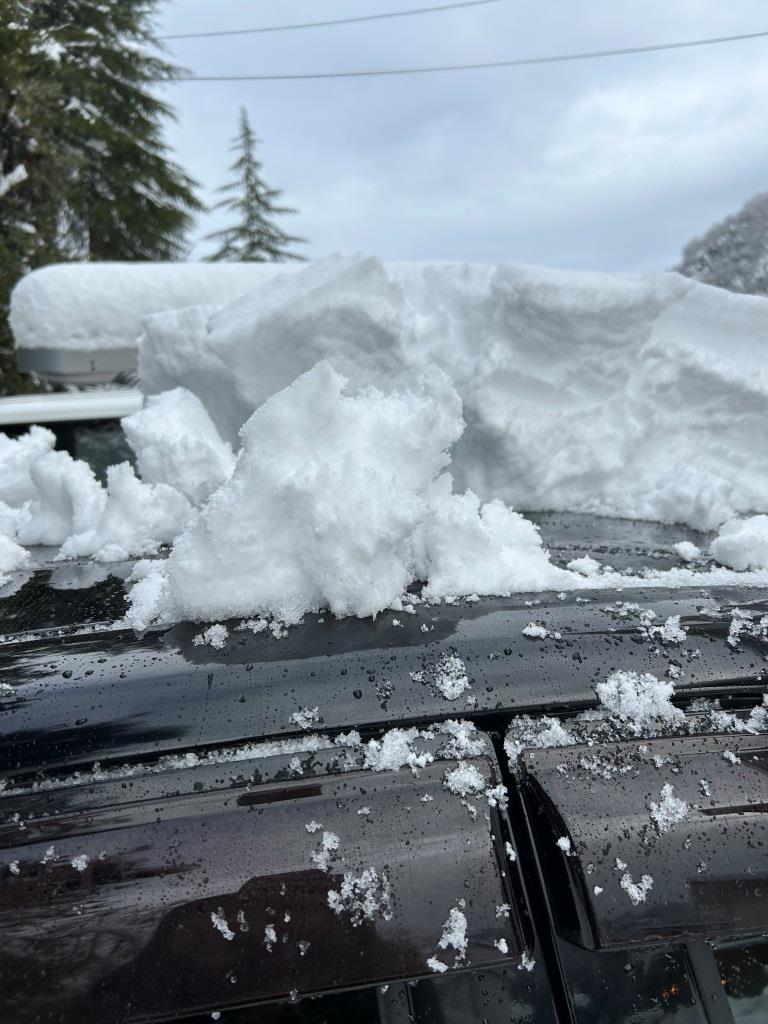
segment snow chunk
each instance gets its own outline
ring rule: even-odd
[[[0,532],[0,585],[4,584],[8,578],[7,573],[12,572],[23,567],[29,560],[29,553],[23,548],[8,537]]]
[[[455,951],[456,961],[463,960],[466,956],[468,941],[467,931],[468,925],[466,915],[458,906],[450,909],[449,915],[444,924],[442,934],[438,942],[438,947],[444,950],[451,948]]]
[[[572,852],[572,844],[570,838],[567,836],[562,836],[557,839],[556,844],[561,851],[567,856],[571,856]]]
[[[277,941],[277,936],[275,927],[272,923],[265,926],[263,943],[266,948],[267,952],[271,953],[274,945]]]
[[[768,569],[768,515],[762,514],[739,520],[732,520],[721,526],[718,536],[709,547],[713,557],[722,564],[738,571],[753,569]]]
[[[640,735],[661,724],[668,726],[680,725],[685,722],[684,712],[672,704],[670,699],[675,690],[671,682],[658,679],[650,673],[638,673],[631,671],[616,671],[606,680],[595,687],[597,695],[603,706],[620,719],[630,735]]]
[[[231,446],[223,441],[201,401],[185,388],[176,388],[156,396],[150,396],[144,408],[120,421],[127,439],[136,454],[139,471],[145,483],[168,484],[183,494],[195,505],[200,505],[231,476],[236,461]]]
[[[431,957],[426,961],[429,968],[436,973],[445,973],[449,968],[446,964],[435,957]]]
[[[702,554],[701,549],[690,541],[682,541],[674,544],[673,548],[680,558],[686,562],[691,562],[701,558]]]
[[[494,946],[504,955],[508,954],[508,944],[505,938],[502,937],[494,941]]]
[[[311,708],[307,707],[302,708],[298,711],[291,714],[289,719],[291,723],[296,725],[301,729],[306,731],[311,729],[321,721],[319,708],[316,706]]]
[[[413,747],[417,740],[425,736],[417,728],[402,729],[396,728],[387,731],[379,740],[370,740],[365,746],[365,767],[377,771],[396,771],[405,766],[409,766],[414,773],[435,759],[429,751],[418,751]]]
[[[454,700],[461,696],[470,686],[469,680],[466,673],[466,668],[461,658],[454,654],[442,656],[437,666],[433,681],[436,688],[447,700]]]
[[[106,501],[98,518],[88,529],[74,533],[65,540],[57,557],[61,559],[86,556],[105,562],[123,560],[133,556],[156,554],[161,545],[170,543],[181,528],[191,517],[192,508],[183,494],[163,483],[147,484],[138,479],[129,463],[125,462],[108,468]]]
[[[70,535],[85,532],[101,517],[106,501],[106,494],[87,464],[73,459],[67,452],[51,451],[36,459],[29,468],[29,475],[37,493],[30,504],[30,518],[19,530],[17,540],[23,545],[61,545]]]
[[[641,624],[641,631],[649,638],[657,639],[665,643],[683,643],[687,638],[687,633],[680,623],[680,615],[675,615],[667,618],[663,624],[659,625],[652,625],[645,623]]]
[[[55,448],[56,438],[51,430],[34,425],[29,431],[17,438],[12,438],[0,431],[0,500],[12,508],[18,508],[37,497],[37,489],[30,475],[30,469],[40,458]]]
[[[462,763],[447,773],[444,781],[447,788],[454,794],[465,797],[483,792],[486,788],[486,781],[483,775],[474,765]]]
[[[559,719],[546,716],[534,719],[527,715],[517,717],[511,721],[505,740],[505,750],[513,768],[521,751],[528,748],[545,748],[566,746],[575,744],[577,740],[563,725]]]
[[[311,861],[321,870],[327,872],[330,868],[330,862],[340,845],[340,838],[336,833],[327,830],[323,832],[320,850],[313,852],[310,856]]]
[[[365,921],[372,921],[379,917],[390,921],[392,917],[392,894],[390,881],[386,873],[378,874],[375,867],[371,866],[357,875],[345,872],[339,890],[329,890],[327,897],[328,906],[338,915],[344,913],[350,915],[352,926],[357,927]]]
[[[589,556],[582,556],[567,563],[567,569],[573,572],[577,572],[586,577],[593,577],[598,575],[602,565],[596,560]]]
[[[643,874],[639,883],[634,883],[629,872],[625,872],[620,879],[621,888],[627,893],[633,905],[637,906],[642,902],[646,901],[647,895],[653,886],[653,878],[647,874]]]
[[[216,649],[223,649],[229,636],[229,632],[226,626],[218,623],[213,625],[194,637],[192,642],[196,646],[209,645]]]
[[[651,801],[650,806],[650,815],[659,833],[664,834],[688,816],[689,806],[681,799],[674,795],[674,788],[670,783],[666,783],[662,788],[660,795],[660,799],[658,803]]]
[[[455,654],[450,654],[443,654],[434,666],[415,672],[410,673],[412,679],[417,682],[429,684],[446,699],[451,700],[457,699],[471,687],[463,660]]]
[[[70,862],[72,867],[81,873],[85,871],[90,860],[89,856],[86,854],[81,854],[73,857]]]
[[[222,936],[226,940],[231,941],[235,938],[235,933],[229,926],[223,909],[220,906],[216,912],[211,912],[210,916],[213,926]]]

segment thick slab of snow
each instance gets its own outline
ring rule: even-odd
[[[282,265],[261,263],[69,263],[52,265],[31,272],[16,285],[11,298],[10,322],[17,348],[51,348],[90,350],[134,347],[141,332],[141,321],[144,316],[166,310],[201,304],[224,305],[287,270]]]
[[[453,451],[453,470],[459,489],[469,487],[483,500],[498,498],[518,508],[572,510],[685,523],[709,530],[737,514],[768,510],[768,447],[764,443],[768,380],[764,354],[768,320],[768,299],[731,294],[673,274],[615,275],[556,271],[508,265],[384,264],[375,259],[333,257],[279,277],[216,312],[186,310],[148,319],[138,355],[143,388],[152,393],[181,384],[200,397],[224,438],[236,445],[238,428],[268,398],[324,357],[356,387],[395,388],[428,365],[442,367],[461,397],[467,428]]]
[[[176,388],[156,396],[150,396],[144,408],[121,421],[128,441],[135,453],[141,477],[146,483],[167,484],[184,494],[193,504],[200,504],[231,476],[235,461],[231,446],[222,440],[203,405],[196,396],[182,388]]]

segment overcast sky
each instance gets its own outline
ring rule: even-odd
[[[573,268],[617,270],[664,269],[675,263],[684,242],[768,186],[768,41],[763,40],[567,64],[393,78],[303,82],[179,83],[162,89],[180,117],[168,134],[180,162],[201,184],[205,200],[226,178],[239,107],[244,104],[261,139],[265,179],[301,211],[282,226],[311,240],[306,255],[361,251],[392,259],[507,260]],[[766,0],[500,0],[478,7],[372,23],[264,35],[170,42],[172,59],[199,74],[304,72],[482,61],[663,42],[768,29]],[[341,17],[437,4],[440,0],[170,0],[162,7],[158,33],[192,32]],[[197,236],[223,224],[221,213],[201,218]]]

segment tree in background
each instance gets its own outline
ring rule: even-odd
[[[275,205],[282,192],[268,187],[261,177],[262,164],[256,157],[257,138],[250,125],[245,108],[241,108],[239,131],[230,148],[239,154],[230,169],[235,178],[217,190],[226,195],[213,209],[227,209],[238,216],[239,224],[209,234],[206,239],[217,243],[218,247],[207,261],[242,261],[275,262],[306,259],[301,255],[290,251],[290,245],[305,243],[305,239],[287,234],[274,224],[272,218],[298,212],[292,208]]]
[[[736,292],[768,296],[768,192],[758,194],[748,201],[740,211],[710,228],[705,235],[690,242],[684,249],[681,262],[676,268],[682,275]]]
[[[150,91],[157,81],[172,79],[178,70],[153,54],[152,17],[159,0],[0,0],[0,180],[6,180],[22,165],[27,175],[0,199],[0,394],[21,389],[25,383],[15,372],[7,312],[10,291],[22,273],[48,263],[66,260],[168,260],[184,255],[186,235],[201,204],[194,194],[195,183],[170,159],[161,128],[173,112]]]

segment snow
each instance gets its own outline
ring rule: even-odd
[[[193,645],[198,646],[209,645],[216,649],[223,649],[229,636],[229,631],[223,624],[217,623],[212,625],[193,638]]]
[[[90,529],[103,512],[106,501],[105,492],[86,463],[74,459],[65,451],[50,451],[34,461],[29,468],[29,475],[37,493],[29,505],[29,517],[22,525],[17,534],[18,542],[25,545],[61,545],[73,534],[80,534]],[[6,494],[3,488],[0,496]]]
[[[658,832],[664,834],[687,817],[689,810],[688,805],[681,799],[674,795],[674,787],[669,782],[662,787],[658,803],[651,801],[649,805],[651,818]]]
[[[768,515],[761,514],[740,520],[731,520],[721,526],[717,538],[710,544],[710,552],[714,558],[722,564],[738,571],[753,569],[768,569]]]
[[[417,751],[414,747],[416,741],[425,735],[416,728],[402,729],[397,728],[388,730],[379,740],[372,739],[366,744],[364,765],[375,771],[396,771],[407,765],[413,771],[424,767],[435,759],[429,751]]]
[[[290,722],[301,729],[306,731],[311,729],[320,722],[319,707],[305,707],[290,715]]]
[[[547,628],[540,624],[529,622],[521,631],[523,636],[533,639],[545,639],[549,636],[549,632]]]
[[[30,475],[31,467],[43,456],[54,448],[56,439],[52,431],[39,426],[33,426],[29,431],[18,438],[11,438],[0,432],[0,500],[11,508],[19,508],[37,496],[37,491]]]
[[[486,788],[486,781],[483,775],[474,765],[461,763],[455,768],[448,771],[445,777],[445,786],[454,794],[465,797],[483,792]]]
[[[150,394],[181,384],[201,397],[223,437],[235,445],[239,428],[264,401],[325,358],[357,388],[373,385],[389,391],[433,364],[442,368],[461,397],[468,426],[453,456],[457,490],[471,489],[483,502],[496,498],[517,508],[582,511],[683,523],[709,530],[737,514],[768,511],[768,449],[761,443],[768,385],[764,363],[765,299],[728,293],[673,274],[615,275],[559,271],[509,265],[385,264],[375,258],[335,256],[282,275],[211,315],[198,314],[196,331],[165,313],[156,335],[150,322],[139,354],[142,385]]]
[[[533,524],[495,502],[481,509],[474,495],[452,495],[448,448],[461,434],[463,425],[458,396],[438,370],[420,379],[410,390],[385,394],[371,388],[356,396],[346,394],[346,381],[326,363],[320,363],[267,402],[252,416],[242,431],[242,446],[232,478],[211,496],[189,528],[176,539],[169,558],[133,587],[127,623],[141,629],[153,621],[204,620],[270,614],[288,624],[297,623],[305,613],[328,608],[337,616],[372,616],[398,602],[412,579],[427,579],[426,598],[459,592],[501,593],[559,585],[571,577],[551,564]]]
[[[24,548],[17,544],[11,539],[0,532],[0,586],[7,582],[8,578],[7,573],[12,572],[23,567],[29,560],[29,554]]]
[[[690,541],[681,541],[673,545],[673,548],[682,560],[686,562],[691,562],[699,559],[702,555],[701,549]]]
[[[653,887],[653,878],[647,874],[643,874],[639,883],[634,883],[630,872],[625,872],[620,879],[620,886],[626,892],[634,907],[646,901],[647,895]]]
[[[193,505],[200,505],[231,476],[235,461],[231,446],[222,440],[203,405],[196,396],[182,388],[177,388],[149,398],[144,409],[122,419],[122,427],[129,443],[136,455],[138,467],[142,480],[149,483],[170,485],[183,494]]]
[[[0,173],[0,199],[4,196],[14,187],[28,179],[28,173],[24,164],[18,164],[7,174]]]
[[[327,830],[323,832],[320,849],[310,855],[311,862],[322,871],[327,872],[330,870],[330,862],[340,845],[340,840],[339,836],[331,831]]]
[[[213,308],[226,304],[268,281],[288,268],[262,263],[67,263],[47,266],[29,273],[18,282],[11,296],[10,323],[18,349],[48,348],[85,350],[135,348],[142,330],[142,319],[148,315],[207,303]]]
[[[225,940],[232,941],[236,935],[229,926],[224,912],[222,908],[218,908],[218,912],[211,912],[210,917],[213,926],[222,936]]]
[[[164,483],[150,484],[139,480],[128,462],[108,467],[106,497],[101,511],[96,514],[92,526],[79,532],[75,529],[64,541],[57,558],[61,559],[86,556],[105,562],[124,560],[133,555],[155,555],[162,545],[172,541],[183,523],[189,520],[193,509],[183,494]],[[89,518],[83,514],[79,526]],[[95,491],[92,504],[97,507]]]
[[[350,872],[345,872],[338,890],[329,890],[327,897],[328,906],[338,915],[348,914],[354,928],[366,921],[373,921],[379,917],[390,921],[392,917],[392,892],[390,880],[384,871],[380,876],[375,867],[370,866],[357,875]]]
[[[60,545],[59,557],[89,557],[102,561],[155,555],[172,543],[169,558],[136,564],[125,624],[141,631],[154,623],[243,619],[280,635],[309,611],[366,617],[411,608],[402,595],[418,580],[428,601],[552,590],[768,583],[768,448],[761,443],[768,391],[762,341],[768,300],[727,294],[676,275],[599,275],[510,266],[386,264],[368,257],[333,257],[298,269],[225,266],[66,265],[29,274],[14,293],[14,316],[71,346],[122,344],[148,310],[139,361],[146,406],[123,421],[138,462],[140,479],[125,465],[110,468],[106,490],[85,465],[52,450],[53,434],[36,427],[17,441],[0,436],[0,535],[19,545]],[[559,569],[544,549],[538,529],[512,506],[634,516],[721,530],[710,551],[723,566],[700,572],[684,567],[624,577],[585,554]],[[449,701],[463,695],[467,673],[427,678]],[[684,642],[685,631],[671,620],[646,632],[665,643]],[[674,546],[683,561],[697,560],[699,549],[685,540]],[[525,635],[548,636],[545,625],[530,623]],[[67,316],[80,323],[77,339],[64,328]],[[22,557],[5,544],[5,561]]]
[[[465,959],[468,943],[467,930],[468,926],[467,917],[459,906],[451,908],[448,917],[444,923],[442,933],[438,943],[439,948],[445,950],[454,949],[456,962]]]
[[[567,563],[567,567],[570,571],[579,573],[587,577],[592,577],[598,575],[602,565],[595,559],[590,556],[583,556],[572,560]]]
[[[618,671],[611,674],[608,679],[595,687],[598,698],[604,707],[619,719],[629,735],[640,735],[660,724],[674,726],[685,722],[685,713],[670,702],[675,689],[672,683],[666,680],[660,680],[650,673],[639,673],[632,671]]]
[[[436,691],[448,700],[456,700],[471,687],[463,660],[455,654],[443,654],[432,671],[412,673],[412,677],[417,681],[429,681]]]

